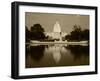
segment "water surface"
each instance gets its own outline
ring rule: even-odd
[[[31,46],[29,45],[30,46],[26,46],[26,60],[25,64],[26,68],[30,68],[43,67],[49,67],[64,66],[77,66],[82,65],[80,66],[85,65],[89,65],[89,46],[77,45],[69,45],[59,44],[41,45],[37,45],[35,44]]]

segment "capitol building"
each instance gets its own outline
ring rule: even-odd
[[[45,32],[45,35],[49,37],[49,39],[52,39],[56,41],[63,41],[64,37],[68,34],[66,32],[62,32],[61,29],[61,27],[58,21],[56,21],[55,25],[54,23],[53,31],[51,32]]]

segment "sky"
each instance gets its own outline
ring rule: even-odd
[[[80,25],[82,29],[89,29],[89,15],[74,14],[65,14],[51,13],[39,13],[29,12],[25,12],[25,24],[28,28],[29,29],[35,24],[39,24],[44,28],[45,32],[52,32],[53,30],[54,24],[55,26],[56,21],[59,22],[61,29],[62,32],[70,33],[73,29],[73,26],[76,25]]]

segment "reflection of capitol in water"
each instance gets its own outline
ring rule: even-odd
[[[67,54],[69,56],[68,52],[70,51],[66,50],[66,48],[60,45],[56,45],[56,44],[52,46],[49,46],[49,47],[45,49],[45,51],[48,55],[48,53],[52,54],[54,60],[57,64],[61,59],[62,55]]]
[[[57,41],[62,41],[62,38],[66,36],[64,35],[68,35],[67,34],[66,32],[62,32],[61,30],[61,26],[60,26],[59,22],[55,21],[57,22],[55,23],[53,28],[53,32],[45,32],[46,36],[48,36],[52,38],[50,39],[59,40]]]
[[[82,46],[78,45],[72,46],[73,45],[68,46],[70,45],[58,44],[51,44],[47,45],[35,45],[30,47],[30,49],[26,48],[27,49],[26,54],[26,63],[25,61],[26,65],[26,68],[30,68],[41,67],[48,67],[53,66],[51,67],[60,66],[69,66],[84,65],[89,65],[89,46]]]

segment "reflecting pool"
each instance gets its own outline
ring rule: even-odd
[[[25,66],[26,68],[30,68],[45,67],[54,67],[58,66],[56,67],[61,66],[70,66],[89,65],[89,47],[87,44],[86,46],[82,45],[68,45],[60,44],[56,44],[42,45],[34,44],[32,45],[26,46],[26,53]]]

